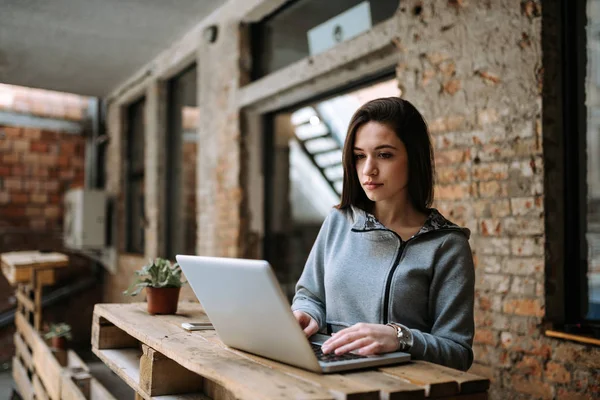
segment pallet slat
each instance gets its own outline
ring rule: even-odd
[[[38,400],[50,400],[50,398],[44,386],[41,381],[37,375],[33,375],[33,388],[35,395],[35,399]]]
[[[14,336],[14,340],[16,352],[16,354],[25,367],[29,370],[33,370],[33,357],[31,352],[29,348],[21,336],[19,332],[15,332]]]
[[[143,344],[142,349],[143,353],[140,359],[140,388],[152,396],[197,392],[202,391],[203,387],[203,378],[181,366],[172,360],[166,357],[155,350]]]
[[[25,400],[30,400],[34,399],[34,395],[32,383],[29,379],[26,369],[16,357],[13,357],[13,378],[16,384],[19,393],[21,397]]]
[[[460,391],[459,384],[453,377],[433,368],[431,363],[424,364],[413,361],[409,363],[391,367],[382,367],[379,370],[387,374],[399,377],[413,384],[424,387],[426,392],[426,397],[444,397],[457,395]]]

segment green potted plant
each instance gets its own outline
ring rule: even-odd
[[[136,296],[146,287],[148,310],[149,314],[174,314],[177,310],[179,295],[181,287],[185,283],[182,279],[182,272],[180,267],[177,263],[173,264],[167,259],[157,258],[150,261],[134,274],[138,277],[133,283],[123,294],[127,295]]]
[[[63,323],[50,324],[49,330],[44,336],[45,339],[51,339],[51,347],[57,349],[66,349],[66,340],[72,340],[71,327],[69,324],[62,322]]]

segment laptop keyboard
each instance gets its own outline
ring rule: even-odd
[[[369,357],[350,353],[346,353],[341,355],[337,355],[334,353],[324,354],[321,349],[321,345],[310,343],[314,353],[319,361],[326,362],[333,362],[350,360],[367,358]]]

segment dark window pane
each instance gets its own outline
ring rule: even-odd
[[[169,81],[169,106],[167,139],[166,148],[167,152],[165,196],[166,202],[165,225],[165,249],[166,257],[174,260],[176,254],[196,254],[196,182],[198,107],[196,106],[197,86],[197,70],[194,64]]]
[[[587,156],[587,213],[586,217],[587,227],[586,237],[588,246],[587,263],[588,296],[587,319],[600,320],[600,1],[595,0],[587,2],[587,67],[586,88],[587,122],[586,150]]]
[[[145,102],[143,99],[129,106],[127,113],[127,129],[126,144],[125,177],[125,185],[126,207],[125,211],[126,219],[126,252],[140,254],[144,254],[144,231],[145,227],[144,204],[144,158],[145,136]]]
[[[371,27],[392,17],[398,8],[399,0],[381,0],[375,1],[353,0],[332,1],[312,0],[299,0],[287,4],[274,13],[252,27],[253,38],[252,43],[252,50],[254,63],[253,78],[257,79],[292,63],[309,56],[309,44],[307,36],[308,31],[350,9],[362,3],[367,3],[371,17]],[[342,31],[332,29],[333,40],[337,41],[344,36]]]

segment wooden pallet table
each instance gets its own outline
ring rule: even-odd
[[[136,399],[290,399],[422,399],[427,398],[469,400],[486,400],[490,380],[471,374],[421,361],[358,372],[320,375],[227,347],[219,339],[214,331],[185,331],[180,326],[182,322],[209,321],[198,303],[180,303],[177,315],[156,316],[148,315],[145,303],[127,304],[99,304],[95,306],[92,330],[92,351],[136,392]]]
[[[113,396],[97,381],[92,377],[86,364],[72,350],[59,350],[51,349],[47,343],[27,320],[23,313],[17,312],[15,316],[15,323],[17,330],[14,337],[16,353],[13,359],[13,377],[20,395],[24,399],[76,400],[95,399],[115,400]]]
[[[41,303],[43,286],[52,285],[55,283],[56,275],[56,269],[69,266],[69,259],[67,255],[61,253],[51,252],[27,251],[0,253],[0,261],[3,274],[12,286],[16,286],[17,290],[16,295],[18,303],[17,309],[27,316],[28,320],[32,322],[36,330],[40,331],[42,323],[42,308]]]

